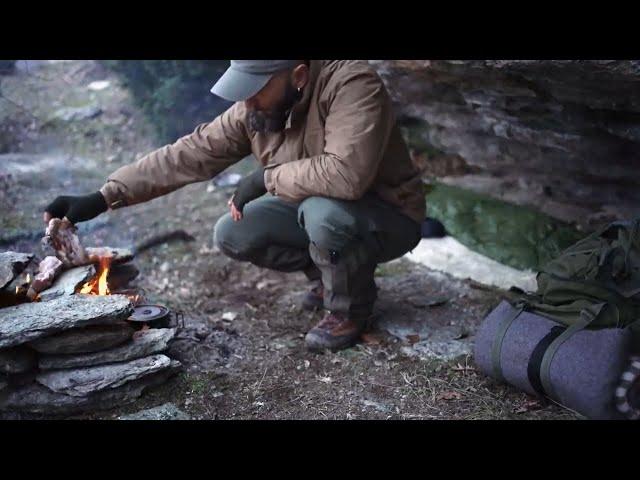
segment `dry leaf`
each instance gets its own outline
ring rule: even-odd
[[[382,343],[382,339],[379,335],[370,333],[363,333],[361,336],[362,341],[367,344],[372,345],[379,345]]]
[[[407,340],[410,344],[414,344],[420,341],[420,336],[415,334],[411,334],[413,335],[407,335],[406,338]]]
[[[462,398],[462,396],[459,392],[455,391],[445,391],[438,395],[437,398],[439,400],[456,400]]]
[[[537,400],[526,400],[522,405],[513,412],[517,414],[524,413],[542,408],[544,406]]]

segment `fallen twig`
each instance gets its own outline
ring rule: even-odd
[[[154,236],[133,247],[134,254],[140,253],[162,244],[179,240],[189,242],[195,241],[195,237],[183,230],[177,230]]]

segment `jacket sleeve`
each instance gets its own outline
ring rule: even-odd
[[[169,193],[191,183],[208,180],[251,153],[251,141],[244,122],[245,108],[242,103],[237,103],[210,123],[204,123],[198,126],[194,132],[181,138],[174,143],[153,151],[134,163],[121,167],[108,177],[107,182],[100,190],[111,209],[144,202]]]
[[[374,181],[378,166],[384,153],[393,124],[393,114],[391,101],[381,80],[374,72],[362,71],[350,75],[332,90],[336,92],[330,104],[325,122],[325,146],[322,154],[294,161],[280,162],[276,158],[271,166],[266,167],[265,181],[268,191],[286,200],[299,201],[311,196],[321,196],[347,200],[357,200],[365,194]]]

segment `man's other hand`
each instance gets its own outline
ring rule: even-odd
[[[249,175],[245,177],[239,182],[236,190],[228,203],[230,207],[233,220],[236,221],[241,220],[244,207],[247,203],[267,193],[266,187],[264,183],[264,168],[260,168]]]

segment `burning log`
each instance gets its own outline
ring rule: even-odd
[[[107,278],[107,282],[111,290],[115,292],[122,289],[125,289],[131,281],[135,279],[140,273],[137,267],[132,264],[117,265],[112,265]]]
[[[111,260],[108,256],[101,258],[97,274],[80,288],[79,293],[86,294],[99,295],[103,296],[106,295],[110,295],[110,291],[107,280],[110,268]]]
[[[98,247],[87,247],[85,250],[89,262],[94,263],[99,263],[102,259],[107,258],[110,260],[110,264],[117,265],[129,262],[134,258],[134,253],[130,250],[126,248]]]
[[[29,289],[32,281],[30,273],[27,273],[25,279],[17,282],[15,289],[15,297],[21,297],[27,298],[28,289]],[[22,303],[21,301],[17,303]]]
[[[121,294],[126,296],[136,305],[143,301],[143,297],[138,289],[125,289],[129,281],[139,274],[139,270],[133,265],[111,265],[112,260],[108,257],[103,257],[100,262],[97,272],[94,277],[77,289],[77,292],[92,295],[102,295]]]

